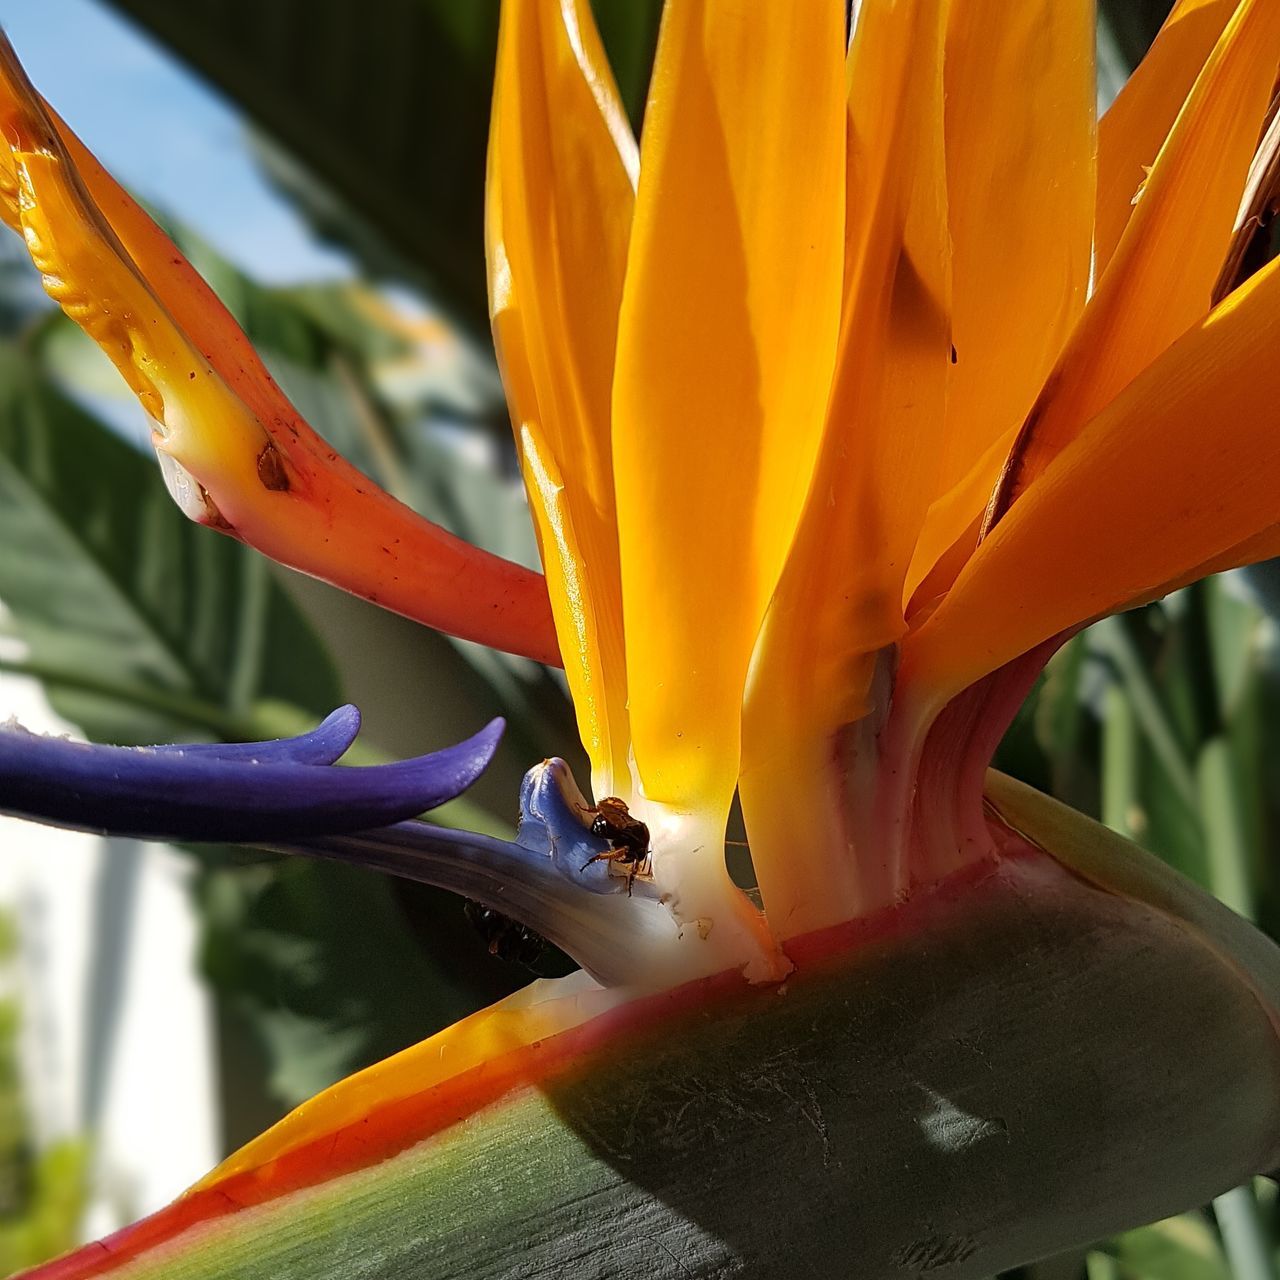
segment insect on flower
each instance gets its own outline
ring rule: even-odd
[[[628,806],[620,797],[603,797],[588,813],[594,814],[589,826],[593,835],[610,841],[610,849],[592,856],[584,865],[583,869],[599,861],[605,861],[625,867],[628,895],[637,876],[645,874],[651,853],[649,827],[631,814]]]

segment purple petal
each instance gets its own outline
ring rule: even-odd
[[[264,841],[349,832],[395,823],[456,797],[475,781],[491,760],[505,724],[499,718],[465,742],[424,756],[387,765],[347,768],[276,755],[226,756],[217,751],[128,748],[85,744],[32,734],[19,728],[0,728],[0,812],[57,825],[148,838],[202,841]],[[317,750],[317,759],[329,754],[351,721],[349,716],[335,724],[332,716],[316,732],[327,745]]]
[[[348,704],[334,710],[316,729],[296,737],[259,742],[237,743],[165,744],[149,748],[155,752],[191,757],[211,757],[229,761],[286,762],[326,765],[334,764],[349,748],[357,736],[361,723],[360,712],[355,706]]]

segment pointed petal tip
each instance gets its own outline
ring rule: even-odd
[[[446,757],[456,762],[458,793],[464,790],[482,775],[494,758],[506,728],[506,720],[502,717],[495,717],[480,730],[469,738],[458,744],[418,758],[424,764],[439,761],[443,763]]]
[[[478,753],[483,753],[485,768],[492,759],[498,748],[505,733],[506,721],[504,717],[498,716],[493,718],[480,730],[469,739],[466,743],[473,744]]]
[[[362,716],[358,706],[348,703],[333,710],[309,736],[317,744],[323,743],[332,753],[329,759],[317,763],[332,763],[339,759],[353,744],[359,733],[362,723]]]
[[[301,764],[328,765],[336,763],[354,743],[361,726],[361,714],[356,706],[348,703],[334,710],[314,729],[298,736],[273,740],[226,743],[220,742],[192,744],[157,744],[146,749],[162,754],[206,757],[229,761],[292,762]]]

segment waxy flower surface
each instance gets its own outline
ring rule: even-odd
[[[188,812],[162,784],[172,758],[148,755],[126,812],[92,748],[0,737],[0,808],[48,820],[186,838],[230,837],[363,862],[454,889],[551,937],[587,972],[534,988],[324,1093],[229,1160],[170,1209],[44,1275],[314,1275],[315,1258],[346,1249],[340,1275],[548,1275],[587,1258],[598,1275],[980,1275],[1198,1201],[1280,1160],[1280,960],[1262,937],[1116,838],[986,769],[1013,714],[1056,647],[1090,621],[1280,550],[1280,264],[1245,267],[1278,192],[1280,7],[1271,0],[1182,0],[1114,107],[1095,120],[1094,10],[1081,0],[862,0],[848,40],[844,4],[667,0],[640,142],[623,112],[586,0],[504,0],[491,130],[486,225],[492,323],[546,579],[468,547],[380,492],[322,442],[288,404],[206,285],[31,87],[9,51],[0,78],[0,212],[25,241],[51,295],[107,352],[149,412],[169,488],[191,517],[427,625],[563,667],[592,770],[589,800],[556,759],[530,771],[515,842],[488,841],[406,820],[466,786],[491,733],[428,765],[429,786],[320,798],[342,741],[309,760],[283,745],[189,759],[218,783]],[[227,828],[212,812],[270,771],[295,809]],[[736,888],[725,866],[725,824],[739,798],[760,895]],[[1197,1088],[1231,1094],[1200,1134],[1173,1131]],[[1119,1028],[1092,1077],[1061,1048]],[[1138,1065],[1159,1044],[1179,1065],[1157,1089]],[[520,1225],[494,1234],[484,1206]],[[1116,1159],[1081,1163],[1090,1142]]]

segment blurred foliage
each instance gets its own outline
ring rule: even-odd
[[[232,540],[188,523],[168,498],[154,462],[102,421],[136,423],[137,412],[100,353],[35,292],[14,308],[15,331],[0,349],[0,539],[17,554],[0,557],[0,591],[30,656],[4,665],[42,677],[56,708],[91,737],[115,741],[249,738],[296,732],[345,698],[327,643],[284,585],[289,578]],[[243,1141],[276,1115],[337,1078],[395,1051],[522,984],[526,975],[490,957],[453,896],[337,866],[205,848],[196,885],[204,927],[200,961],[256,1070],[238,1073],[239,1096],[227,1099],[229,1146]],[[414,400],[444,395],[429,369],[412,389],[399,382],[404,421],[372,386],[379,363],[403,358],[411,339],[391,326],[356,320],[378,300],[357,285],[269,293],[254,286],[191,237],[175,232],[251,333],[277,376],[314,422],[388,485],[429,508],[432,492],[456,494],[445,521],[504,552],[530,555],[531,541],[514,481],[423,432],[413,441]],[[558,683],[532,664],[496,657],[475,671],[482,650],[429,638],[431,660],[403,663],[424,673],[422,700],[435,713],[402,749],[415,752],[471,732],[501,704],[511,719],[500,818],[458,801],[436,817],[498,832],[509,831],[509,798],[529,757],[568,737],[570,720]],[[354,647],[368,653],[367,624],[384,625],[381,612],[343,599]],[[415,456],[433,458],[430,472],[410,464]],[[461,376],[460,400],[479,374]],[[366,443],[375,432],[385,444],[381,452]],[[364,759],[383,754],[361,742]],[[441,714],[439,690],[452,691]]]
[[[188,523],[167,496],[155,465],[58,390],[36,362],[11,347],[0,348],[0,538],[11,553],[0,558],[0,592],[32,657],[4,664],[42,677],[55,708],[93,738],[132,743],[189,738],[244,739],[297,732],[343,700],[341,682],[320,638],[264,560],[233,541]],[[419,1038],[512,988],[477,946],[479,973],[470,981],[440,931],[427,931],[420,946],[401,918],[400,895],[378,877],[324,864],[306,864],[204,850],[196,895],[206,905],[203,968],[224,1000],[247,1021],[261,1051],[270,1095],[281,1110],[336,1079]],[[412,899],[416,910],[456,916],[465,942],[460,906],[447,896],[425,891]],[[279,931],[274,947],[263,940],[273,927]],[[486,826],[465,809],[458,817]]]
[[[21,1006],[14,992],[19,943],[16,922],[10,914],[0,913],[0,1028],[0,1276],[7,1276],[58,1255],[77,1243],[79,1222],[87,1199],[88,1147],[81,1141],[66,1138],[38,1147],[31,1130],[24,1091],[20,1052]]]
[[[1096,1251],[1086,1260],[1088,1280],[1231,1280],[1231,1272],[1212,1224],[1204,1214],[1189,1213],[1120,1236],[1105,1248]]]
[[[360,1066],[383,1058],[464,1016],[520,983],[478,979],[454,961],[467,950],[449,945],[468,940],[459,901],[444,893],[414,899],[414,914],[434,920],[436,936],[424,947],[408,924],[401,897],[387,881],[348,867],[292,860],[262,859],[222,850],[205,856],[206,866],[196,885],[202,924],[200,970],[250,1027],[266,1072],[266,1093],[283,1105],[294,1105]],[[437,917],[456,917],[456,927],[441,937]]]
[[[1173,0],[1099,0],[1100,17],[1108,34],[1115,43],[1129,68],[1134,67],[1141,58],[1172,7]]]
[[[1096,624],[1071,641],[1054,658],[997,755],[996,766],[1051,791],[1148,848],[1275,936],[1280,937],[1280,619],[1257,584],[1275,572],[1269,567],[1211,578],[1143,609]],[[1236,1276],[1244,1280],[1273,1280],[1280,1270],[1273,1183],[1263,1181],[1220,1197],[1211,1209],[1131,1233],[1110,1243],[1087,1259],[1089,1280],[1194,1280]]]
[[[21,351],[0,347],[0,538],[8,552],[0,565],[0,590],[33,657],[28,666],[45,681],[56,708],[92,736],[125,742],[260,736],[278,724],[322,714],[337,699],[337,674],[317,641],[262,559],[187,522],[160,484],[155,464],[107,430],[57,389]]]

